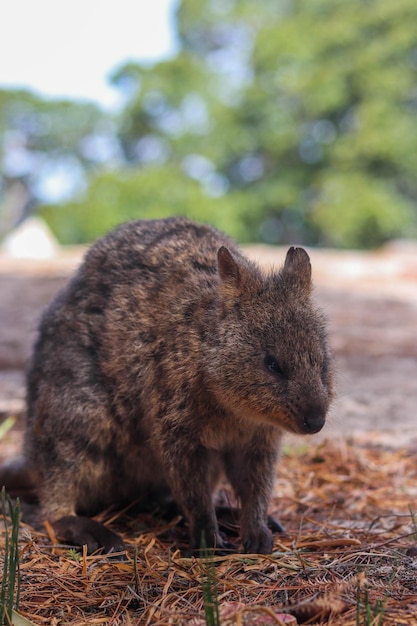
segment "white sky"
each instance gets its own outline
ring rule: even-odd
[[[59,96],[94,100],[107,107],[117,106],[117,92],[109,86],[107,79],[114,69],[127,60],[153,61],[170,55],[175,51],[172,23],[172,14],[177,0],[0,0],[0,87],[28,87],[48,96]]]

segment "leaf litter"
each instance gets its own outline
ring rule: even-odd
[[[287,533],[275,536],[273,555],[235,554],[198,559],[181,557],[187,541],[186,528],[178,518],[168,521],[152,514],[108,513],[103,519],[123,535],[127,548],[127,561],[120,561],[100,555],[91,555],[51,542],[51,533],[41,533],[22,523],[19,543],[21,580],[19,613],[37,625],[100,625],[117,626],[125,624],[200,626],[208,623],[205,602],[204,583],[210,579],[211,597],[218,609],[215,623],[223,626],[273,624],[327,624],[337,626],[417,624],[417,455],[412,448],[393,449],[364,440],[351,439],[286,449],[281,462],[271,511],[285,526]],[[5,535],[0,529],[0,572]],[[228,532],[234,530],[229,521]]]

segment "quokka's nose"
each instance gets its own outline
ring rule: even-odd
[[[305,413],[303,421],[303,427],[306,434],[313,434],[319,432],[323,427],[325,423],[326,413],[322,407],[312,407],[309,411]]]

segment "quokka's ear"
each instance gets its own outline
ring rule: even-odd
[[[302,247],[292,247],[288,250],[283,269],[283,274],[291,280],[295,287],[298,287],[309,294],[313,286],[311,281],[312,273],[310,259],[308,254]]]
[[[227,247],[221,246],[218,251],[217,257],[219,274],[223,285],[230,292],[236,295],[240,292],[241,282],[241,270],[239,264],[235,259]]]

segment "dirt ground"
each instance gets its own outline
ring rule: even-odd
[[[329,250],[311,250],[316,301],[326,313],[330,323],[330,338],[338,371],[338,396],[325,429],[317,437],[333,438],[356,435],[397,446],[417,444],[416,416],[417,398],[417,242],[395,242],[376,252],[344,252]],[[0,421],[9,415],[18,416],[17,430],[21,432],[24,407],[24,368],[31,349],[41,311],[82,259],[83,249],[66,249],[48,261],[18,260],[0,254]],[[264,246],[251,246],[246,249],[248,255],[268,267],[282,263],[286,250]],[[18,438],[4,439],[0,445],[0,456],[4,458],[17,445]]]

